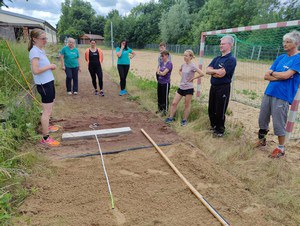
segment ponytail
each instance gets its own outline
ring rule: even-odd
[[[36,28],[34,29],[30,32],[30,36],[28,46],[28,50],[29,52],[32,48],[34,44],[34,42],[33,38],[38,38],[41,34],[45,33],[45,31],[41,29]]]

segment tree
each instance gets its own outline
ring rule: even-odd
[[[105,17],[98,15],[93,21],[91,25],[91,33],[100,35],[104,36],[104,29],[106,21]]]
[[[66,36],[68,35],[76,38],[81,35],[85,33],[89,33],[92,29],[93,22],[94,22],[96,17],[95,16],[96,13],[89,2],[85,2],[84,0],[65,0],[65,2],[61,4],[62,7],[60,19],[58,23],[58,35],[62,37]]]
[[[227,0],[225,5],[223,0],[208,0],[205,4],[197,14],[196,19],[193,25],[193,31],[194,43],[199,43],[201,32],[212,30],[251,25],[263,23],[268,23],[282,21],[283,19],[280,15],[280,10],[282,7],[280,0]]]
[[[189,31],[191,27],[191,17],[189,13],[189,9],[188,4],[186,0],[183,0],[179,2],[181,3],[177,3],[171,7],[168,13],[163,14],[161,20],[159,24],[159,27],[161,32],[161,36],[163,40],[169,43],[185,43],[189,35]]]
[[[132,35],[130,35],[131,39],[131,41],[136,43],[140,48],[145,46],[145,44],[150,43],[156,42],[159,38],[160,34],[159,33],[159,29],[158,25],[161,18],[162,13],[162,9],[159,4],[157,4],[153,2],[148,2],[150,3],[141,4],[131,10],[130,14],[129,18],[130,17],[134,20],[135,20],[134,26],[130,26],[132,27]]]
[[[284,3],[284,6],[282,10],[281,9],[282,16],[284,20],[295,20],[300,18],[300,4],[299,0],[289,0]]]
[[[111,38],[111,21],[113,25],[113,28],[114,42],[117,43],[121,41],[121,39],[127,38],[123,36],[122,18],[119,14],[118,10],[113,10],[109,12],[107,17],[106,20],[104,31],[104,37],[106,42],[110,42]]]

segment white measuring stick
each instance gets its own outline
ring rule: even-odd
[[[115,208],[113,196],[111,189],[109,180],[106,169],[103,156],[101,148],[100,143],[96,134],[95,133],[95,137],[98,145],[99,151],[101,158],[103,168],[106,180],[108,187],[108,189],[111,200],[112,209],[114,209]],[[93,129],[98,125],[94,124],[89,127]]]

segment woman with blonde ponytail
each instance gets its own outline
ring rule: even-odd
[[[61,144],[49,136],[49,132],[54,132],[58,129],[49,125],[49,120],[52,112],[55,95],[54,77],[52,71],[56,69],[56,64],[51,64],[46,55],[44,49],[47,42],[46,34],[43,30],[39,29],[33,29],[30,34],[30,38],[28,46],[29,56],[31,67],[32,72],[36,86],[37,86],[37,90],[41,96],[42,100],[42,106],[43,112],[41,118],[42,129],[43,137],[40,143],[50,146],[58,146]]]

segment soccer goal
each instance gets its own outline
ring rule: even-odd
[[[233,54],[237,59],[237,64],[232,84],[231,97],[232,100],[256,107],[259,107],[262,99],[263,94],[268,82],[263,79],[265,73],[276,58],[278,56],[284,52],[282,41],[283,35],[293,30],[300,30],[300,20],[293,20],[295,21],[290,21],[241,27],[204,32],[201,34],[200,53],[199,65],[202,70],[203,65],[207,66],[210,60],[214,57],[220,54],[219,47],[220,38],[228,33],[235,38],[235,44],[232,50]],[[299,112],[295,120],[294,131],[291,137],[292,138],[300,139],[300,117]],[[201,80],[198,80],[197,89],[197,96],[200,96],[200,90]],[[208,87],[203,87],[201,92],[205,94],[208,93]]]

